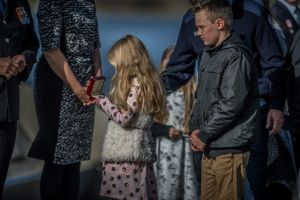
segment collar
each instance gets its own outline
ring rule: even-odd
[[[215,47],[208,47],[210,46],[205,47],[205,51],[208,53],[212,53],[218,51],[224,47],[229,42],[233,36],[232,37],[233,33],[231,31],[231,34],[219,45]]]

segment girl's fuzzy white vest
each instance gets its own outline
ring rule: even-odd
[[[153,122],[151,116],[137,113],[132,119],[130,123],[126,127],[122,127],[111,119],[108,123],[107,132],[105,136],[104,141],[102,153],[102,161],[115,162],[142,162],[146,163],[149,162],[153,162],[156,160],[155,147],[155,141],[150,130],[150,128]]]

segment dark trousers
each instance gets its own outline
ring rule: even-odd
[[[16,135],[17,123],[15,122],[11,123],[5,122],[0,122],[0,200],[2,197],[2,195],[5,181],[9,164],[13,150],[15,142]]]
[[[295,158],[295,162],[297,170],[297,172],[299,171],[300,167],[300,127],[297,128],[298,132],[291,132],[291,134],[293,138],[293,147]]]
[[[53,164],[50,162],[45,162],[41,178],[40,186],[41,198],[43,200],[77,200],[79,195],[80,183],[80,163],[71,164],[67,165],[61,165]]]
[[[250,156],[248,164],[246,171],[247,171],[247,177],[249,184],[248,186],[245,186],[244,198],[247,200],[250,199],[260,200],[266,200],[266,174],[268,154],[268,130],[265,128],[266,124],[267,111],[261,110],[260,122],[260,126],[258,131],[251,146]],[[250,186],[250,188],[247,187]]]

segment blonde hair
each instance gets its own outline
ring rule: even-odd
[[[183,92],[184,100],[184,111],[185,109],[184,118],[183,128],[186,134],[190,132],[189,127],[190,116],[191,114],[194,101],[194,95],[196,88],[195,77],[193,76],[185,85],[180,88]],[[168,46],[164,51],[161,60],[160,69],[160,73],[164,71],[166,66],[164,65],[164,61],[167,60],[169,60],[175,47],[173,46]]]
[[[110,99],[123,110],[126,111],[130,110],[127,100],[132,84],[133,79],[136,78],[140,85],[141,93],[137,100],[140,112],[153,115],[155,121],[164,122],[167,114],[165,93],[160,82],[159,76],[154,68],[147,51],[142,42],[136,37],[132,35],[127,35],[115,43],[109,51],[108,55],[108,59],[111,65],[115,67],[116,71],[111,83]]]

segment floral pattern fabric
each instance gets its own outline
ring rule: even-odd
[[[177,140],[171,140],[165,137],[157,137],[157,161],[154,166],[155,171],[158,190],[158,195],[160,200],[194,200],[199,199],[199,182],[198,182],[192,157],[192,151],[190,147],[189,136],[184,134]],[[183,92],[180,90],[168,96],[168,102],[169,118],[166,125],[170,125],[182,131],[183,131],[184,115],[184,99]]]

